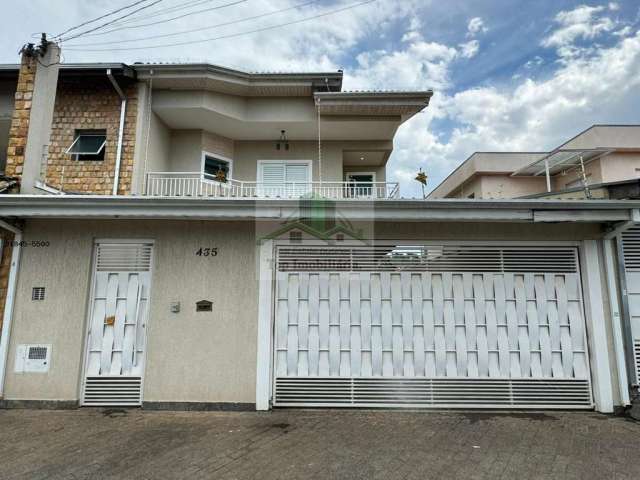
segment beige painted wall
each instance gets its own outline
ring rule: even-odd
[[[19,277],[5,391],[7,399],[78,400],[85,334],[91,258],[94,238],[153,238],[156,242],[148,338],[144,401],[255,402],[255,388],[257,309],[257,282],[255,274],[254,224],[247,222],[241,223],[124,221],[33,221],[26,224],[25,238],[51,241],[50,248],[25,248]],[[49,343],[53,345],[51,367],[48,374],[13,373],[16,345],[25,343]],[[213,300],[214,313],[195,313],[195,302],[202,299]],[[219,256],[212,258],[197,257],[194,252],[202,246],[219,248]],[[41,302],[31,302],[31,288],[35,286],[46,286],[46,299]],[[183,309],[177,314],[170,313],[169,308],[172,301],[180,301]]]
[[[640,153],[636,152],[613,152],[597,162],[602,163],[602,174],[603,182],[614,182],[623,180],[632,179],[640,177]]]
[[[26,222],[25,240],[45,240],[51,242],[48,248],[25,247],[19,277],[6,383],[6,399],[78,400],[84,348],[93,238],[149,238],[155,240],[155,260],[148,327],[147,354],[144,401],[255,402],[257,322],[256,230],[263,234],[273,230],[264,225],[257,226],[251,222],[155,221],[54,221],[39,220]],[[375,238],[394,240],[485,240],[524,241],[578,240],[599,237],[602,227],[594,224],[521,224],[386,222],[375,225]],[[16,345],[24,343],[49,343],[53,345],[51,368],[49,374],[13,373]],[[214,302],[214,313],[195,313],[195,301],[208,298]],[[41,302],[31,301],[31,289],[34,285],[47,287],[46,299]],[[194,253],[202,246],[219,248],[219,256],[211,258],[198,257]],[[170,303],[181,301],[181,313],[170,313]],[[354,228],[369,232],[371,225],[355,224]]]
[[[290,150],[276,150],[275,145],[276,141],[236,141],[213,133],[201,130],[170,130],[156,114],[152,113],[151,120],[147,171],[199,172],[201,168],[203,151],[232,159],[232,178],[243,181],[256,181],[258,160],[311,160],[313,165],[312,180],[317,182],[320,178],[318,164],[318,144],[314,141],[289,141]],[[354,141],[327,141],[322,143],[322,181],[344,181],[344,172],[367,171],[376,171],[377,181],[386,181],[386,166],[343,166],[343,154],[345,150],[386,150],[393,146],[387,141],[372,142]]]
[[[466,181],[456,190],[450,194],[445,197],[448,198],[469,198],[473,195],[473,198],[482,198],[482,193],[481,176],[476,176]]]
[[[539,193],[546,191],[546,177],[512,177],[508,175],[488,175],[481,177],[482,198],[494,199],[505,198],[511,198]]]
[[[169,168],[171,143],[170,132],[168,128],[155,113],[150,112],[151,115],[149,129],[149,143],[147,159],[147,170],[150,172],[160,172],[165,171]]]
[[[374,172],[376,176],[376,182],[386,182],[386,166],[349,166],[345,165],[343,168],[343,173],[345,176],[349,173],[368,172]]]

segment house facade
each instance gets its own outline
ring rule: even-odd
[[[637,220],[640,202],[607,200],[403,200],[398,184],[387,181],[386,168],[398,126],[428,106],[431,92],[343,92],[341,72],[252,74],[210,65],[57,64],[58,47],[48,43],[24,54],[22,65],[3,69],[14,101],[5,117],[10,117],[0,209],[3,231],[4,311],[0,350],[3,405],[97,406],[114,405],[199,409],[265,409],[282,406],[473,408],[576,408],[609,412],[630,402],[614,238]]]
[[[429,198],[468,198],[487,199],[540,198],[571,199],[602,198],[622,199],[638,198],[636,192],[640,175],[640,125],[594,125],[549,152],[475,152],[430,192]]]

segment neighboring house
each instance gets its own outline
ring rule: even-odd
[[[386,166],[399,125],[428,106],[432,92],[342,92],[342,73],[251,74],[209,65],[58,64],[58,47],[48,44],[25,52],[21,67],[2,67],[15,96],[7,142],[5,177],[16,184],[10,194],[0,195],[0,214],[4,235],[0,278],[6,298],[0,347],[0,383],[4,406],[141,405],[146,408],[237,408],[266,410],[273,406],[572,408],[610,412],[629,403],[628,371],[618,296],[613,238],[639,219],[640,202],[603,200],[404,200],[396,183],[386,181]]]
[[[549,198],[565,199],[604,198],[638,198],[638,182],[640,178],[640,125],[594,125],[550,152],[475,152],[429,193],[429,198],[474,198],[478,199]]]

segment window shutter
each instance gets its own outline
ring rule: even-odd
[[[262,163],[261,165],[262,169],[261,173],[262,179],[261,177],[260,181],[265,184],[273,184],[280,185],[285,182],[285,168],[284,164],[280,163]]]
[[[303,183],[309,182],[309,166],[306,164],[286,164],[286,170],[285,174],[286,178],[286,182],[290,182]]]

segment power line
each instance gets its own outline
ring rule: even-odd
[[[192,15],[216,10],[228,7],[247,2],[249,0],[236,0],[236,1],[218,6],[187,13],[178,16],[149,23],[140,25],[126,26],[110,30],[106,33],[127,29],[140,28],[159,24],[164,23],[186,17]],[[116,42],[99,42],[100,44],[117,43],[121,43],[121,41]]]
[[[178,11],[192,8],[205,3],[210,3],[217,0],[205,0],[193,1],[192,0],[170,7],[154,11],[149,14],[137,16],[116,22],[112,25],[116,26],[125,25],[142,20],[146,20]],[[105,32],[95,32],[86,36],[93,36],[104,35]],[[110,30],[105,33],[111,32],[113,30]]]
[[[206,43],[212,41],[237,37],[284,27],[297,24],[343,12],[364,5],[372,3],[378,0],[366,0],[349,6],[293,21],[252,30],[248,31],[214,37],[198,40],[194,40],[169,44],[152,45],[146,46],[117,48],[97,49],[76,48],[71,46],[65,49],[73,51],[96,52],[129,51],[179,46],[202,43]]]
[[[65,38],[58,38],[59,41],[66,41],[80,37],[88,33],[90,33],[104,27],[114,23],[115,22],[124,18],[126,18],[138,12],[148,8],[163,1],[164,0],[157,0],[147,5],[145,5],[137,9],[122,16],[93,28]]]
[[[290,7],[248,17],[232,21],[225,22],[194,29],[190,29],[171,33],[140,37],[124,40],[102,42],[98,42],[79,44],[76,46],[92,46],[109,45],[125,43],[143,40],[149,40],[161,38],[164,38],[207,30],[220,27],[227,26],[234,24],[243,23],[248,21],[275,15],[280,13],[305,7],[318,2],[318,0],[310,0],[310,1]],[[76,45],[68,45],[72,47]]]
[[[58,34],[53,38],[58,38],[72,31],[94,22],[115,14],[144,2],[148,1],[150,0],[138,0],[138,1],[107,13],[103,15],[87,21],[72,27],[63,32]]]

